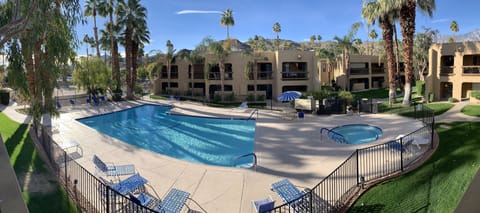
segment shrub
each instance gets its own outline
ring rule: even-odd
[[[264,101],[265,99],[265,95],[257,95],[257,101]]]
[[[134,90],[135,94],[139,95],[143,95],[143,88],[139,85],[135,85],[135,86]]]
[[[471,92],[471,97],[473,97],[479,100],[480,100],[480,91],[479,90],[475,90]]]
[[[419,81],[416,81],[416,92],[418,96],[423,96],[423,95],[425,91],[425,82],[421,80],[417,80]]]
[[[448,97],[448,102],[455,103],[455,102],[459,102],[459,100],[455,98],[451,97],[449,99]]]
[[[252,102],[255,101],[255,96],[252,94],[248,94],[247,99],[246,97],[246,101]]]
[[[339,98],[344,99],[346,100],[346,104],[349,105],[351,105],[353,101],[354,97],[352,93],[348,91],[343,90],[339,92],[338,95]]]
[[[231,101],[229,102],[235,101],[235,97],[234,93],[231,93],[226,96],[226,101]]]
[[[434,101],[434,94],[433,93],[429,93],[429,97],[428,98],[430,103]]]
[[[10,92],[7,90],[0,89],[0,104],[7,105],[9,104],[10,98]]]
[[[121,101],[122,99],[122,89],[114,90],[116,89],[112,90],[112,97],[113,101]]]
[[[214,97],[214,102],[220,102],[222,98],[223,97],[219,94],[215,94]]]

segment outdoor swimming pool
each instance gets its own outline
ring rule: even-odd
[[[173,107],[156,105],[143,105],[129,109],[113,113],[78,119],[78,121],[100,132],[135,146],[161,154],[179,159],[206,164],[212,165],[233,167],[236,159],[240,156],[254,152],[254,140],[256,120],[209,118],[168,114],[167,112]],[[253,158],[242,158],[237,164],[243,165],[253,163]]]
[[[341,141],[348,144],[360,144],[367,143],[375,141],[382,136],[383,130],[377,127],[365,124],[350,124],[336,127],[332,129],[328,132],[328,137],[335,141]]]

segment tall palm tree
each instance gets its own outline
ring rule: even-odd
[[[229,26],[234,26],[235,22],[234,23],[233,12],[231,9],[228,9],[222,13],[221,20],[220,22],[222,26],[226,26],[227,38],[228,39],[230,38],[229,33]]]
[[[317,35],[317,37],[318,47],[321,48],[321,44],[322,36],[321,35]]]
[[[273,26],[273,32],[277,33],[276,34],[276,40],[277,52],[279,49],[279,34],[281,31],[281,27],[279,23],[277,22],[275,22]]]
[[[383,0],[383,2],[378,1],[374,1],[364,4],[362,11],[362,17],[366,20],[368,24],[374,24],[378,20],[379,23],[382,29],[382,35],[384,42],[384,47],[386,55],[387,61],[388,78],[389,86],[389,102],[394,104],[395,100],[396,91],[395,76],[395,61],[393,45],[393,27],[394,23],[392,19],[392,11],[388,7],[384,8],[389,5],[384,3],[388,0]]]
[[[118,0],[119,3],[116,12],[118,23],[123,29],[124,43],[126,58],[126,68],[127,72],[126,76],[127,90],[127,99],[134,99],[134,91],[136,80],[136,55],[138,51],[139,45],[141,45],[141,41],[135,39],[135,37],[139,37],[138,34],[148,33],[146,21],[147,11],[145,7],[140,4],[140,0],[127,0],[127,3],[123,0]]]
[[[121,97],[121,84],[121,78],[119,61],[118,52],[118,36],[120,31],[119,27],[114,20],[113,16],[115,12],[115,9],[117,4],[117,0],[100,0],[98,11],[99,15],[103,17],[109,17],[109,22],[106,23],[108,30],[110,38],[111,46],[110,44],[111,51],[111,55],[112,75],[115,85],[114,94],[115,92],[114,100],[119,100]]]
[[[138,65],[137,62],[139,58],[141,59],[144,53],[144,45],[149,43],[150,37],[149,38],[150,33],[146,25],[146,22],[139,22],[134,29],[132,35],[132,56],[131,54],[132,60],[132,88],[135,88],[137,80],[137,69]]]
[[[411,87],[412,82],[414,77],[413,66],[413,53],[415,26],[416,8],[418,4],[420,11],[432,17],[435,6],[435,0],[402,0],[402,4],[400,7],[400,23],[403,40],[402,42],[403,46],[403,56],[405,67],[405,81],[404,90],[405,92],[403,102],[404,105],[410,105]]]
[[[319,59],[326,59],[327,61],[327,69],[328,77],[327,77],[329,86],[331,83],[331,77],[333,77],[331,74],[332,70],[333,71],[337,64],[337,51],[334,46],[329,47],[331,48],[325,48],[319,49],[315,52],[315,56]]]
[[[166,44],[167,50],[167,52],[165,56],[167,69],[167,75],[168,83],[167,90],[168,92],[170,88],[171,74],[171,65],[173,61],[175,52],[174,46],[170,40],[167,40]]]
[[[372,39],[370,55],[373,55],[374,45],[375,41],[378,37],[378,35],[376,31],[374,30],[376,29],[373,29],[369,32],[368,37]]]
[[[450,26],[450,30],[454,33],[453,34],[451,41],[452,42],[456,41],[455,40],[454,37],[455,39],[455,33],[459,31],[459,27],[457,22],[454,20],[453,19]]]
[[[87,0],[85,4],[85,12],[84,10],[85,16],[93,17],[94,23],[94,28],[93,26],[94,33],[95,45],[97,53],[97,57],[100,58],[100,53],[98,37],[98,33],[97,24],[96,20],[98,3],[97,0]]]
[[[356,50],[354,43],[356,39],[355,36],[359,28],[362,24],[359,22],[352,24],[351,28],[348,33],[348,34],[342,37],[335,36],[333,39],[337,42],[337,46],[342,49],[342,52],[344,73],[346,73],[346,79],[349,79],[350,65],[350,54],[353,50],[354,53]],[[344,89],[349,90],[350,90],[350,83],[348,82],[347,81]]]

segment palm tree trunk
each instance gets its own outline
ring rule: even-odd
[[[191,95],[193,98],[194,94],[194,72],[195,74],[194,69],[195,71],[194,67],[194,63],[192,61],[191,77],[190,75],[191,79],[190,78],[191,82]]]
[[[139,44],[133,41],[132,42],[132,56],[131,54],[132,60],[132,73],[131,86],[134,93],[135,91],[136,84],[137,78],[137,57],[139,48]],[[142,95],[141,93],[140,95]]]
[[[127,70],[126,74],[127,94],[127,99],[133,99],[132,77],[132,32],[131,30],[128,26],[125,31],[125,44],[126,64],[126,70]]]
[[[395,57],[394,62],[396,66],[395,68],[396,84],[400,88],[403,90],[403,83],[401,79],[400,62],[399,55],[400,57],[399,47],[399,43],[397,35],[396,25],[394,24],[392,24],[393,33],[394,35],[395,53]]]
[[[411,86],[413,79],[413,39],[415,28],[415,22],[416,4],[415,0],[407,0],[405,4],[402,7],[400,11],[400,24],[402,28],[403,44],[404,52],[403,52],[405,67],[405,80],[406,78],[405,87],[405,92],[403,102],[404,105],[410,105],[411,99]]]
[[[385,42],[384,46],[387,58],[388,79],[389,85],[389,103],[391,104],[395,103],[395,94],[396,90],[395,83],[395,72],[394,63],[393,42],[393,27],[390,20],[388,16],[383,16],[382,19],[381,23],[382,31],[382,35]]]
[[[94,25],[94,29],[93,27],[94,31],[95,43],[97,53],[97,57],[100,58],[100,53],[98,37],[98,33],[96,21],[96,10],[97,9],[93,8],[93,13]]]
[[[220,74],[221,90],[221,100],[224,101],[224,81],[225,67],[223,61],[224,60],[220,60],[219,62]]]

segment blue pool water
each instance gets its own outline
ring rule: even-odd
[[[344,138],[346,143],[351,144],[360,144],[367,143],[375,141],[382,136],[382,129],[377,127],[364,124],[352,124],[348,125],[339,126],[334,128],[328,133],[328,137],[335,141],[339,141],[339,135]]]
[[[239,156],[253,152],[256,120],[232,119],[222,119],[177,115],[167,114],[171,107],[155,105],[143,105],[126,110],[87,118],[78,119],[78,121],[105,134],[123,141],[132,145],[158,153],[179,159],[211,165],[226,166],[233,166],[235,159]],[[237,164],[249,164],[253,162],[253,158],[242,158]]]

